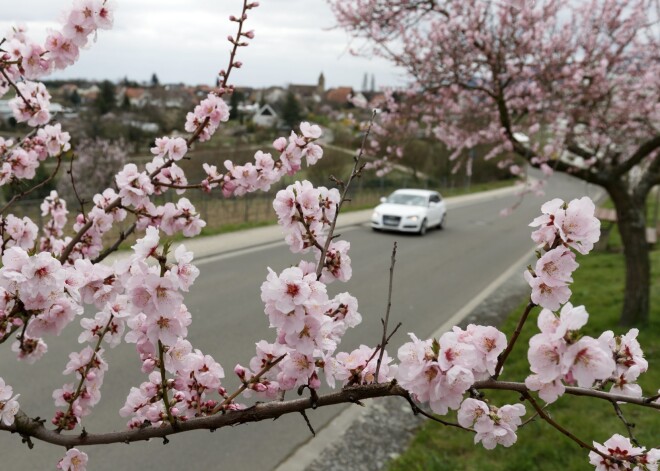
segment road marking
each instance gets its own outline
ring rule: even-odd
[[[212,255],[203,256],[198,259],[195,259],[195,265],[201,265],[215,262],[236,257],[243,255],[261,251],[280,246],[285,246],[286,244],[282,239],[271,242],[267,242],[240,249],[236,249]],[[343,227],[337,231],[338,235],[356,230],[359,226],[359,224],[354,224],[352,225]]]
[[[323,452],[326,447],[332,446],[356,420],[360,419],[374,403],[374,399],[362,401],[366,407],[358,408],[348,406],[338,415],[317,432],[315,437],[311,438],[295,450],[276,467],[274,471],[304,471]],[[530,251],[516,261],[503,273],[494,280],[482,291],[447,320],[433,333],[432,337],[437,338],[463,320],[482,302],[525,265],[535,252]]]

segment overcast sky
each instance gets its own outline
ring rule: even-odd
[[[230,46],[226,36],[235,34],[237,24],[228,21],[229,14],[240,15],[242,0],[116,0],[115,25],[112,31],[100,31],[96,42],[91,49],[82,51],[81,58],[74,66],[53,76],[59,78],[85,78],[118,80],[126,76],[137,81],[147,80],[156,72],[161,82],[213,83],[218,70],[226,68]],[[349,53],[350,47],[359,47],[360,43],[352,43],[344,31],[333,29],[334,18],[325,0],[260,0],[261,6],[250,12],[246,28],[256,31],[250,47],[240,49],[238,59],[244,63],[243,68],[233,73],[231,83],[237,86],[258,86],[316,83],[320,72],[324,73],[327,87],[348,86],[361,89],[365,73],[375,75],[376,87],[403,84],[402,75],[388,63],[380,59],[356,58]],[[34,0],[4,1],[0,15],[0,33],[5,33],[12,24],[24,23],[33,37],[43,43],[48,28],[58,28],[62,12],[70,6],[71,0]]]

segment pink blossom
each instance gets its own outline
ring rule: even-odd
[[[580,387],[591,387],[596,380],[606,380],[614,373],[616,366],[610,352],[604,350],[596,339],[584,336],[575,343],[569,346],[565,354],[562,358],[562,364],[570,368],[570,373]]]
[[[49,52],[49,56],[55,69],[63,69],[71,65],[76,62],[79,56],[79,47],[70,38],[66,38],[60,31],[51,31],[47,37],[45,45]]]
[[[529,271],[525,271],[524,274],[525,279],[532,288],[531,299],[536,304],[553,311],[559,309],[560,305],[568,301],[572,291],[566,286],[551,286],[545,283],[543,278],[533,276]]]
[[[146,229],[146,236],[137,240],[136,244],[132,246],[136,256],[142,259],[146,259],[156,254],[160,241],[158,229],[155,227],[151,226]]]
[[[566,209],[558,211],[554,219],[554,225],[558,228],[561,239],[582,254],[587,254],[593,248],[593,244],[598,241],[600,234],[600,221],[594,217],[595,206],[591,199],[587,197],[579,199],[575,199],[569,202]]]
[[[559,397],[563,395],[565,391],[565,387],[561,380],[557,379],[550,382],[546,382],[542,381],[539,375],[529,375],[525,381],[525,386],[532,391],[538,391],[539,397],[549,404],[555,402]]]
[[[307,122],[301,122],[300,127],[301,132],[304,137],[312,139],[317,139],[321,136],[322,132],[321,128],[317,125],[313,125]]]
[[[19,404],[16,400],[20,395],[13,395],[13,388],[5,383],[4,379],[0,377],[0,421],[6,426],[11,426],[14,422],[14,418],[19,410]]]
[[[284,270],[279,276],[269,268],[269,274],[266,282],[263,283],[261,289],[262,294],[261,297],[264,302],[273,301],[277,309],[283,312],[288,312],[294,309],[297,305],[301,305],[308,299],[311,294],[311,289],[309,285],[309,275],[304,277],[301,269],[296,267],[292,267]]]
[[[66,451],[65,457],[61,459],[57,465],[57,468],[63,471],[86,471],[87,467],[88,460],[88,456],[86,453],[79,451],[76,447]]]
[[[32,338],[27,335],[24,335],[22,340],[17,340],[12,344],[11,349],[13,352],[17,353],[17,360],[24,361],[29,364],[33,364],[41,358],[48,350],[47,344],[40,338]]]
[[[572,282],[572,272],[578,268],[579,264],[575,260],[575,254],[566,247],[557,247],[545,253],[536,263],[535,272],[536,276],[540,277],[543,283],[549,286],[560,287],[564,286]]]
[[[621,465],[607,459],[592,451],[589,454],[590,464],[595,465],[597,471],[606,471],[630,469],[628,465],[630,461],[641,457],[645,450],[643,447],[636,447],[631,443],[629,439],[619,434],[614,434],[611,438],[606,441],[602,445],[596,442],[593,442],[594,447],[606,455],[611,456],[615,459],[624,460]],[[633,469],[641,469],[636,467]]]

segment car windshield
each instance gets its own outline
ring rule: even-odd
[[[427,198],[423,196],[413,194],[399,193],[392,193],[387,199],[387,203],[394,204],[416,206],[427,206]]]

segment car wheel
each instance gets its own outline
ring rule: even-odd
[[[444,214],[440,222],[437,227],[438,230],[442,230],[444,229],[444,225],[446,217],[446,214]]]
[[[425,235],[427,231],[427,223],[426,219],[424,219],[421,224],[418,234],[421,236]]]

